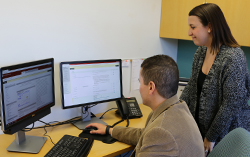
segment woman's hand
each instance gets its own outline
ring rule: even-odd
[[[215,142],[211,142],[207,140],[206,136],[204,140],[204,144],[205,156],[209,155],[208,154],[209,151],[210,153],[213,149]]]

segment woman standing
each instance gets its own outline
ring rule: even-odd
[[[195,45],[199,46],[194,56],[193,61],[191,77],[180,98],[186,101],[192,114],[194,116],[204,140],[204,144],[205,152],[207,153],[213,149],[214,145],[220,141],[227,133],[235,128],[240,127],[250,130],[250,107],[248,104],[248,100],[250,96],[250,79],[246,59],[244,53],[237,42],[232,35],[230,29],[220,8],[215,4],[208,3],[197,6],[189,12],[188,23],[190,28],[188,33],[192,38]]]

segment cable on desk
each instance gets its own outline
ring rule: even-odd
[[[79,116],[72,118],[68,120],[62,122],[54,121],[48,123],[51,125],[47,126],[45,124],[45,127],[54,127],[55,126],[67,124],[75,122],[82,120],[83,119]],[[44,126],[40,126],[40,127],[26,128],[24,129],[35,129],[44,128]],[[57,124],[52,124],[55,123]]]
[[[44,127],[45,132],[44,135],[44,136],[48,136],[53,144],[55,145],[55,144],[52,139],[49,135],[45,135],[47,134],[47,130],[45,129],[47,124],[48,125],[50,126],[50,124],[42,121],[41,120],[37,120],[40,122],[46,124]]]
[[[85,110],[85,112],[87,112],[88,113],[86,117],[82,118],[81,116],[78,116],[62,122],[54,121],[47,123],[43,121],[39,120],[38,121],[45,124],[44,126],[36,127],[34,127],[34,122],[31,128],[26,128],[22,129],[22,131],[27,132],[32,130],[33,129],[37,129],[42,128],[46,131],[45,132],[44,136],[48,136],[53,144],[55,145],[50,136],[49,135],[45,135],[47,134],[47,130],[44,128],[48,127],[52,127],[62,125],[72,123],[76,123],[74,122],[80,121],[86,118],[89,114],[89,112]],[[57,124],[52,124],[55,123]]]
[[[26,128],[22,129],[22,131],[27,132],[32,130],[33,128],[34,130],[34,123],[31,124],[33,124],[31,128]]]
[[[93,107],[97,105],[98,104],[93,104],[95,105],[87,105],[83,107],[82,108],[86,109],[83,111],[82,109],[82,114],[85,114],[88,110],[88,109]]]
[[[127,115],[127,123],[126,127],[130,126],[129,125],[129,117]]]
[[[76,122],[82,120],[82,118],[78,116],[79,117],[75,117],[68,120],[62,122],[54,121],[47,123],[40,120],[37,120],[40,122],[45,124],[44,126],[36,127],[34,127],[34,122],[31,128],[26,128],[22,129],[22,131],[27,132],[32,130],[33,129],[37,129],[42,128],[46,131],[45,132],[44,136],[48,136],[53,144],[55,145],[50,136],[49,135],[45,135],[47,134],[47,130],[44,128],[48,127],[52,127],[62,125]],[[57,124],[52,124],[55,123]],[[89,115],[89,112],[88,113]]]
[[[119,109],[117,108],[112,108],[104,112],[100,118],[98,119],[102,119],[104,115],[105,114],[109,111],[115,109]]]
[[[118,124],[124,121],[124,119],[121,120],[115,123],[111,126],[112,128]]]
[[[22,130],[25,131],[29,131],[33,129],[37,129],[47,127],[52,127],[60,125],[68,124],[78,122],[76,121],[80,121],[86,118],[88,115],[87,116],[83,118],[80,116],[75,117],[68,120],[62,122],[54,121],[47,123],[45,124],[50,124],[46,126],[34,127],[34,122],[32,128],[26,128]],[[87,108],[90,108],[98,104],[95,104],[93,105]],[[57,123],[55,124],[52,123]],[[89,115],[89,112],[88,113]],[[27,129],[29,130],[26,130]]]
[[[121,120],[115,123],[111,126],[112,128],[118,124],[124,121],[124,119]],[[129,125],[129,117],[127,116],[126,120],[127,118],[127,123],[126,127],[130,126]]]
[[[24,128],[26,129],[30,129],[28,131],[32,130],[33,129],[37,129],[47,127],[52,127],[61,125],[75,123],[75,122],[83,120],[83,119],[87,117],[82,118],[81,116],[77,116],[77,117],[72,118],[68,120],[62,122],[54,121],[47,123],[50,124],[46,126],[45,124],[45,126],[35,127],[34,128],[34,123],[32,128]],[[52,124],[55,123],[57,124]],[[88,113],[89,115],[89,112]]]
[[[88,107],[91,108],[99,104],[95,104]]]
[[[33,129],[37,129],[42,128],[46,131],[45,132],[44,136],[48,136],[53,144],[55,145],[50,136],[49,135],[45,135],[47,134],[47,130],[44,128],[48,127],[52,127],[66,124],[72,123],[76,123],[74,122],[80,121],[84,119],[89,116],[88,108],[90,108],[97,105],[96,103],[95,105],[93,105],[89,107],[90,106],[86,107],[85,106],[85,111],[82,111],[83,114],[88,113],[86,117],[82,118],[81,116],[78,116],[62,122],[54,121],[47,123],[40,120],[37,121],[41,121],[40,122],[45,124],[44,126],[36,127],[34,127],[34,122],[31,128],[26,128],[22,129],[22,131],[27,132],[32,130]],[[125,120],[123,119],[119,121],[112,125],[112,127],[113,127],[118,124],[122,122],[123,121]],[[105,113],[113,109],[118,109],[116,108],[112,108],[108,110],[99,118],[101,119]],[[128,116],[127,118],[127,126],[129,125]],[[54,124],[55,123],[57,124]]]
[[[84,112],[82,111],[83,114],[86,114],[87,111],[87,115],[83,118],[80,119],[83,120],[88,117],[89,114],[88,107],[84,109],[86,110]],[[74,123],[73,121],[72,123]],[[76,120],[76,122],[77,122],[77,121]]]
[[[83,108],[86,110],[82,110],[82,114],[86,114],[86,112],[88,112],[87,116],[82,119],[82,120],[88,117],[89,113],[88,109],[94,107],[92,106],[96,106],[98,104],[93,104],[95,105],[89,106],[88,105]],[[96,117],[92,112],[91,113],[91,117]]]

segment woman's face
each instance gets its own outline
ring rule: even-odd
[[[196,16],[189,16],[188,19],[189,28],[188,35],[191,36],[193,41],[195,45],[200,46],[211,46],[212,38],[210,34],[208,33],[211,31],[209,27],[207,26],[203,26],[203,25],[200,21],[200,19]]]

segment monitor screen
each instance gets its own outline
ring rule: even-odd
[[[61,82],[62,105],[64,109],[92,104],[94,104],[111,101],[117,100],[122,98],[122,80],[121,63],[121,59],[115,59],[111,60],[102,60],[84,61],[60,62]]]
[[[2,123],[2,128],[4,133],[11,134],[21,130],[25,127],[31,124],[50,113],[50,108],[55,104],[54,87],[54,62],[53,57],[49,59],[41,60],[17,65],[2,67],[0,71],[1,87],[1,101]]]

